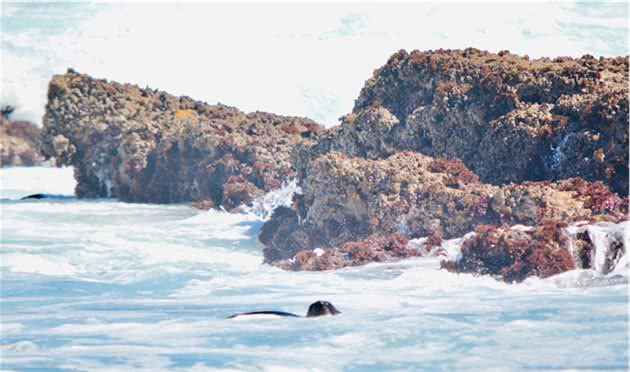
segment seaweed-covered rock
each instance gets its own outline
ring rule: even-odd
[[[0,116],[0,163],[2,167],[11,166],[34,166],[41,165],[44,159],[40,152],[40,145],[41,129],[30,122],[24,121],[11,121],[4,114]]]
[[[266,247],[264,251],[267,263],[292,258],[300,251],[306,249],[342,247],[345,243],[362,241],[374,234],[381,235],[401,234],[411,238],[436,235],[449,239],[462,236],[481,224],[500,225],[536,225],[547,219],[556,219],[569,222],[583,220],[616,220],[625,218],[628,203],[602,185],[574,179],[557,182],[530,182],[500,186],[484,184],[458,160],[435,159],[418,153],[405,151],[381,160],[368,160],[361,158],[352,158],[334,151],[311,161],[305,172],[306,176],[302,186],[303,194],[296,197],[295,209],[286,208],[275,214],[263,227],[260,239]]]
[[[628,59],[623,57],[594,59],[591,55],[580,58],[544,58],[532,60],[505,52],[494,54],[470,48],[465,50],[443,50],[408,53],[402,50],[394,54],[366,83],[355,103],[353,117],[359,117],[376,105],[387,109],[397,121],[384,135],[370,142],[373,147],[388,150],[380,152],[383,158],[395,151],[412,150],[436,157],[459,158],[485,182],[496,184],[526,181],[554,180],[578,177],[591,181],[602,181],[615,192],[628,196]],[[365,151],[344,151],[350,155],[374,158]],[[355,133],[357,139],[365,134]]]
[[[461,251],[461,259],[455,262],[446,262],[442,266],[451,271],[494,275],[508,282],[521,281],[530,276],[537,276],[544,278],[576,268],[569,250],[569,240],[562,230],[568,225],[559,221],[544,221],[541,225],[527,229],[480,225],[475,231],[475,235],[464,241]]]
[[[564,222],[556,220],[546,220],[536,226],[500,226],[482,225],[477,228],[474,234],[463,242],[459,259],[443,261],[441,267],[453,272],[465,273],[488,274],[508,282],[519,282],[530,276],[547,277],[577,268],[593,270],[601,274],[608,274],[617,270],[627,270],[627,239],[624,232],[627,228],[627,222],[615,224],[611,223],[577,224],[570,226]],[[626,262],[621,262],[624,257]]]
[[[321,127],[309,119],[294,117],[286,117],[260,112],[245,114],[235,108],[222,105],[211,105],[184,97],[175,97],[160,91],[96,79],[68,70],[67,74],[54,76],[49,86],[48,99],[44,121],[44,155],[55,158],[58,165],[73,165],[78,183],[76,193],[78,197],[100,197],[115,196],[124,201],[165,203],[193,201],[198,207],[223,206],[229,209],[250,201],[262,192],[279,187],[284,180],[296,176],[291,154],[296,144],[308,144],[317,138]]]

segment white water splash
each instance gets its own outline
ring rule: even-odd
[[[439,257],[443,260],[452,261],[458,261],[461,257],[461,248],[464,241],[474,236],[475,232],[470,232],[463,236],[463,237],[445,240],[437,247],[426,247],[426,242],[429,238],[423,237],[410,240],[408,246],[422,252],[424,256]]]
[[[576,261],[579,259],[574,251],[574,246],[573,242],[577,237],[578,234],[586,232],[593,246],[590,256],[591,267],[587,268],[593,270],[595,273],[605,275],[621,275],[627,278],[629,265],[628,258],[628,230],[630,226],[630,221],[625,221],[617,224],[606,222],[591,224],[577,223],[570,226],[566,229],[566,232],[572,240],[571,249],[571,253]]]
[[[111,190],[113,186],[112,176],[110,171],[103,168],[99,168],[95,175],[99,181],[99,183],[100,187],[104,186],[105,188],[106,193],[106,197],[112,197]],[[96,166],[95,162],[92,166]]]
[[[264,220],[268,219],[276,208],[280,206],[291,207],[293,203],[292,199],[294,194],[301,194],[301,189],[297,184],[297,180],[293,179],[283,183],[281,188],[269,192],[254,201],[252,206],[244,206],[240,209],[247,213],[249,213],[258,216]]]

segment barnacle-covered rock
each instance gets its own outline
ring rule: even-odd
[[[76,191],[78,197],[104,197],[113,196],[125,201],[166,203],[194,201],[197,207],[223,206],[232,209],[242,203],[247,203],[263,192],[279,187],[284,180],[295,176],[295,167],[291,155],[296,144],[308,144],[318,137],[321,127],[309,119],[294,117],[286,117],[260,112],[246,114],[232,107],[219,104],[211,105],[185,97],[176,97],[160,91],[95,79],[69,70],[66,74],[54,76],[49,85],[47,110],[44,119],[43,151],[46,156],[55,158],[58,165],[73,165],[78,183]]]
[[[431,156],[460,159],[486,183],[500,184],[525,181],[554,180],[578,177],[591,181],[603,181],[612,191],[628,196],[628,59],[624,57],[594,59],[591,55],[580,58],[531,59],[504,52],[496,54],[470,48],[465,50],[399,51],[367,81],[355,103],[354,115],[358,116],[377,105],[391,112],[399,122],[381,139],[386,142],[378,147],[389,149],[381,157],[389,156],[393,151],[414,150]],[[337,147],[335,151],[343,151],[352,156],[362,155],[360,151],[345,151]]]

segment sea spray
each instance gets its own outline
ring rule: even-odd
[[[575,252],[575,240],[579,239],[579,235],[586,233],[590,244],[589,252],[585,252],[587,265],[586,269],[590,269],[599,274],[619,274],[627,277],[628,273],[628,230],[630,222],[625,221],[620,223],[601,222],[592,224],[578,223],[570,225],[566,230],[567,235],[571,238],[572,255],[576,261],[576,266],[583,266],[584,257],[579,257],[579,252]]]
[[[243,206],[242,209],[245,213],[249,213],[258,216],[264,220],[268,219],[276,208],[280,206],[291,207],[292,203],[293,194],[301,194],[301,189],[297,184],[296,178],[288,181],[283,182],[282,186],[278,189],[268,192],[261,197],[256,199],[251,206]]]

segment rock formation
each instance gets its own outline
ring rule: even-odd
[[[383,150],[385,157],[393,151],[414,150],[430,156],[461,159],[484,182],[496,184],[511,182],[553,180],[580,177],[590,181],[602,181],[620,195],[628,195],[628,57],[596,59],[588,55],[578,59],[564,58],[532,60],[505,52],[495,54],[472,49],[406,53],[403,49],[397,53],[367,81],[355,103],[354,116],[364,115],[363,110],[375,105],[382,106],[393,114],[392,124],[385,137],[366,141]],[[372,129],[374,136],[381,134],[383,128]],[[366,135],[357,133],[356,138]]]
[[[497,275],[507,281],[519,281],[530,275],[547,276],[581,266],[568,252],[560,225],[577,221],[627,220],[628,206],[628,190],[628,58],[531,59],[504,52],[494,54],[471,49],[428,52],[398,52],[366,82],[351,114],[344,116],[340,126],[325,130],[318,142],[300,146],[296,156],[303,194],[295,198],[295,208],[279,210],[264,227],[260,236],[266,261],[291,270],[328,269],[366,263],[349,255],[349,246],[358,245],[364,248],[363,257],[371,256],[376,261],[420,254],[400,249],[382,249],[382,240],[429,236],[434,239],[459,237],[478,228],[485,232],[466,242],[463,261],[445,264],[450,270]],[[531,231],[512,231],[510,225],[528,225]],[[496,261],[495,253],[510,256],[513,260]],[[498,238],[516,244],[493,245]]]
[[[211,105],[184,97],[175,97],[160,91],[96,79],[68,70],[67,74],[54,76],[49,86],[48,99],[44,121],[44,155],[55,158],[58,165],[73,165],[78,183],[76,193],[78,197],[91,198],[113,196],[125,201],[166,203],[194,201],[195,205],[206,208],[223,206],[228,209],[247,203],[264,192],[279,187],[282,182],[295,175],[294,165],[290,161],[292,150],[298,144],[307,144],[317,138],[320,126],[309,119],[279,116],[260,112],[245,114],[235,108],[222,105]]]
[[[435,159],[415,152],[404,151],[380,160],[353,158],[337,152],[330,152],[312,161],[306,169],[302,187],[303,194],[296,197],[295,209],[285,208],[276,211],[262,229],[260,239],[264,245],[265,260],[270,263],[294,258],[302,250],[340,247],[349,242],[361,242],[373,235],[385,236],[400,234],[408,238],[436,235],[445,238],[460,237],[483,224],[499,226],[521,224],[535,226],[551,219],[569,222],[585,220],[623,220],[627,213],[627,202],[608,190],[602,182],[592,183],[578,178],[554,182],[529,182],[499,186],[484,184],[458,160]]]
[[[192,201],[198,208],[234,208],[280,186],[283,181],[296,176],[303,193],[294,197],[292,207],[279,206],[260,231],[265,261],[289,270],[325,270],[427,254],[408,245],[410,239],[424,237],[429,247],[476,230],[463,244],[461,260],[443,263],[448,270],[496,275],[506,281],[519,281],[533,274],[544,277],[575,268],[591,267],[593,246],[584,230],[567,242],[566,223],[627,220],[628,204],[628,58],[582,58],[531,59],[502,52],[495,54],[472,49],[398,52],[366,82],[351,113],[343,117],[341,125],[326,130],[310,120],[259,113],[245,114],[229,106],[204,104],[185,97],[174,97],[162,92],[93,79],[73,71],[54,77],[50,84],[44,126],[43,154],[76,168],[78,197],[114,196],[126,201],[170,203]],[[626,249],[623,244],[609,253],[616,258]]]
[[[40,145],[41,129],[30,122],[24,121],[12,121],[8,119],[8,112],[0,115],[0,163],[2,167],[11,166],[34,166],[43,164],[43,157],[40,153]]]

